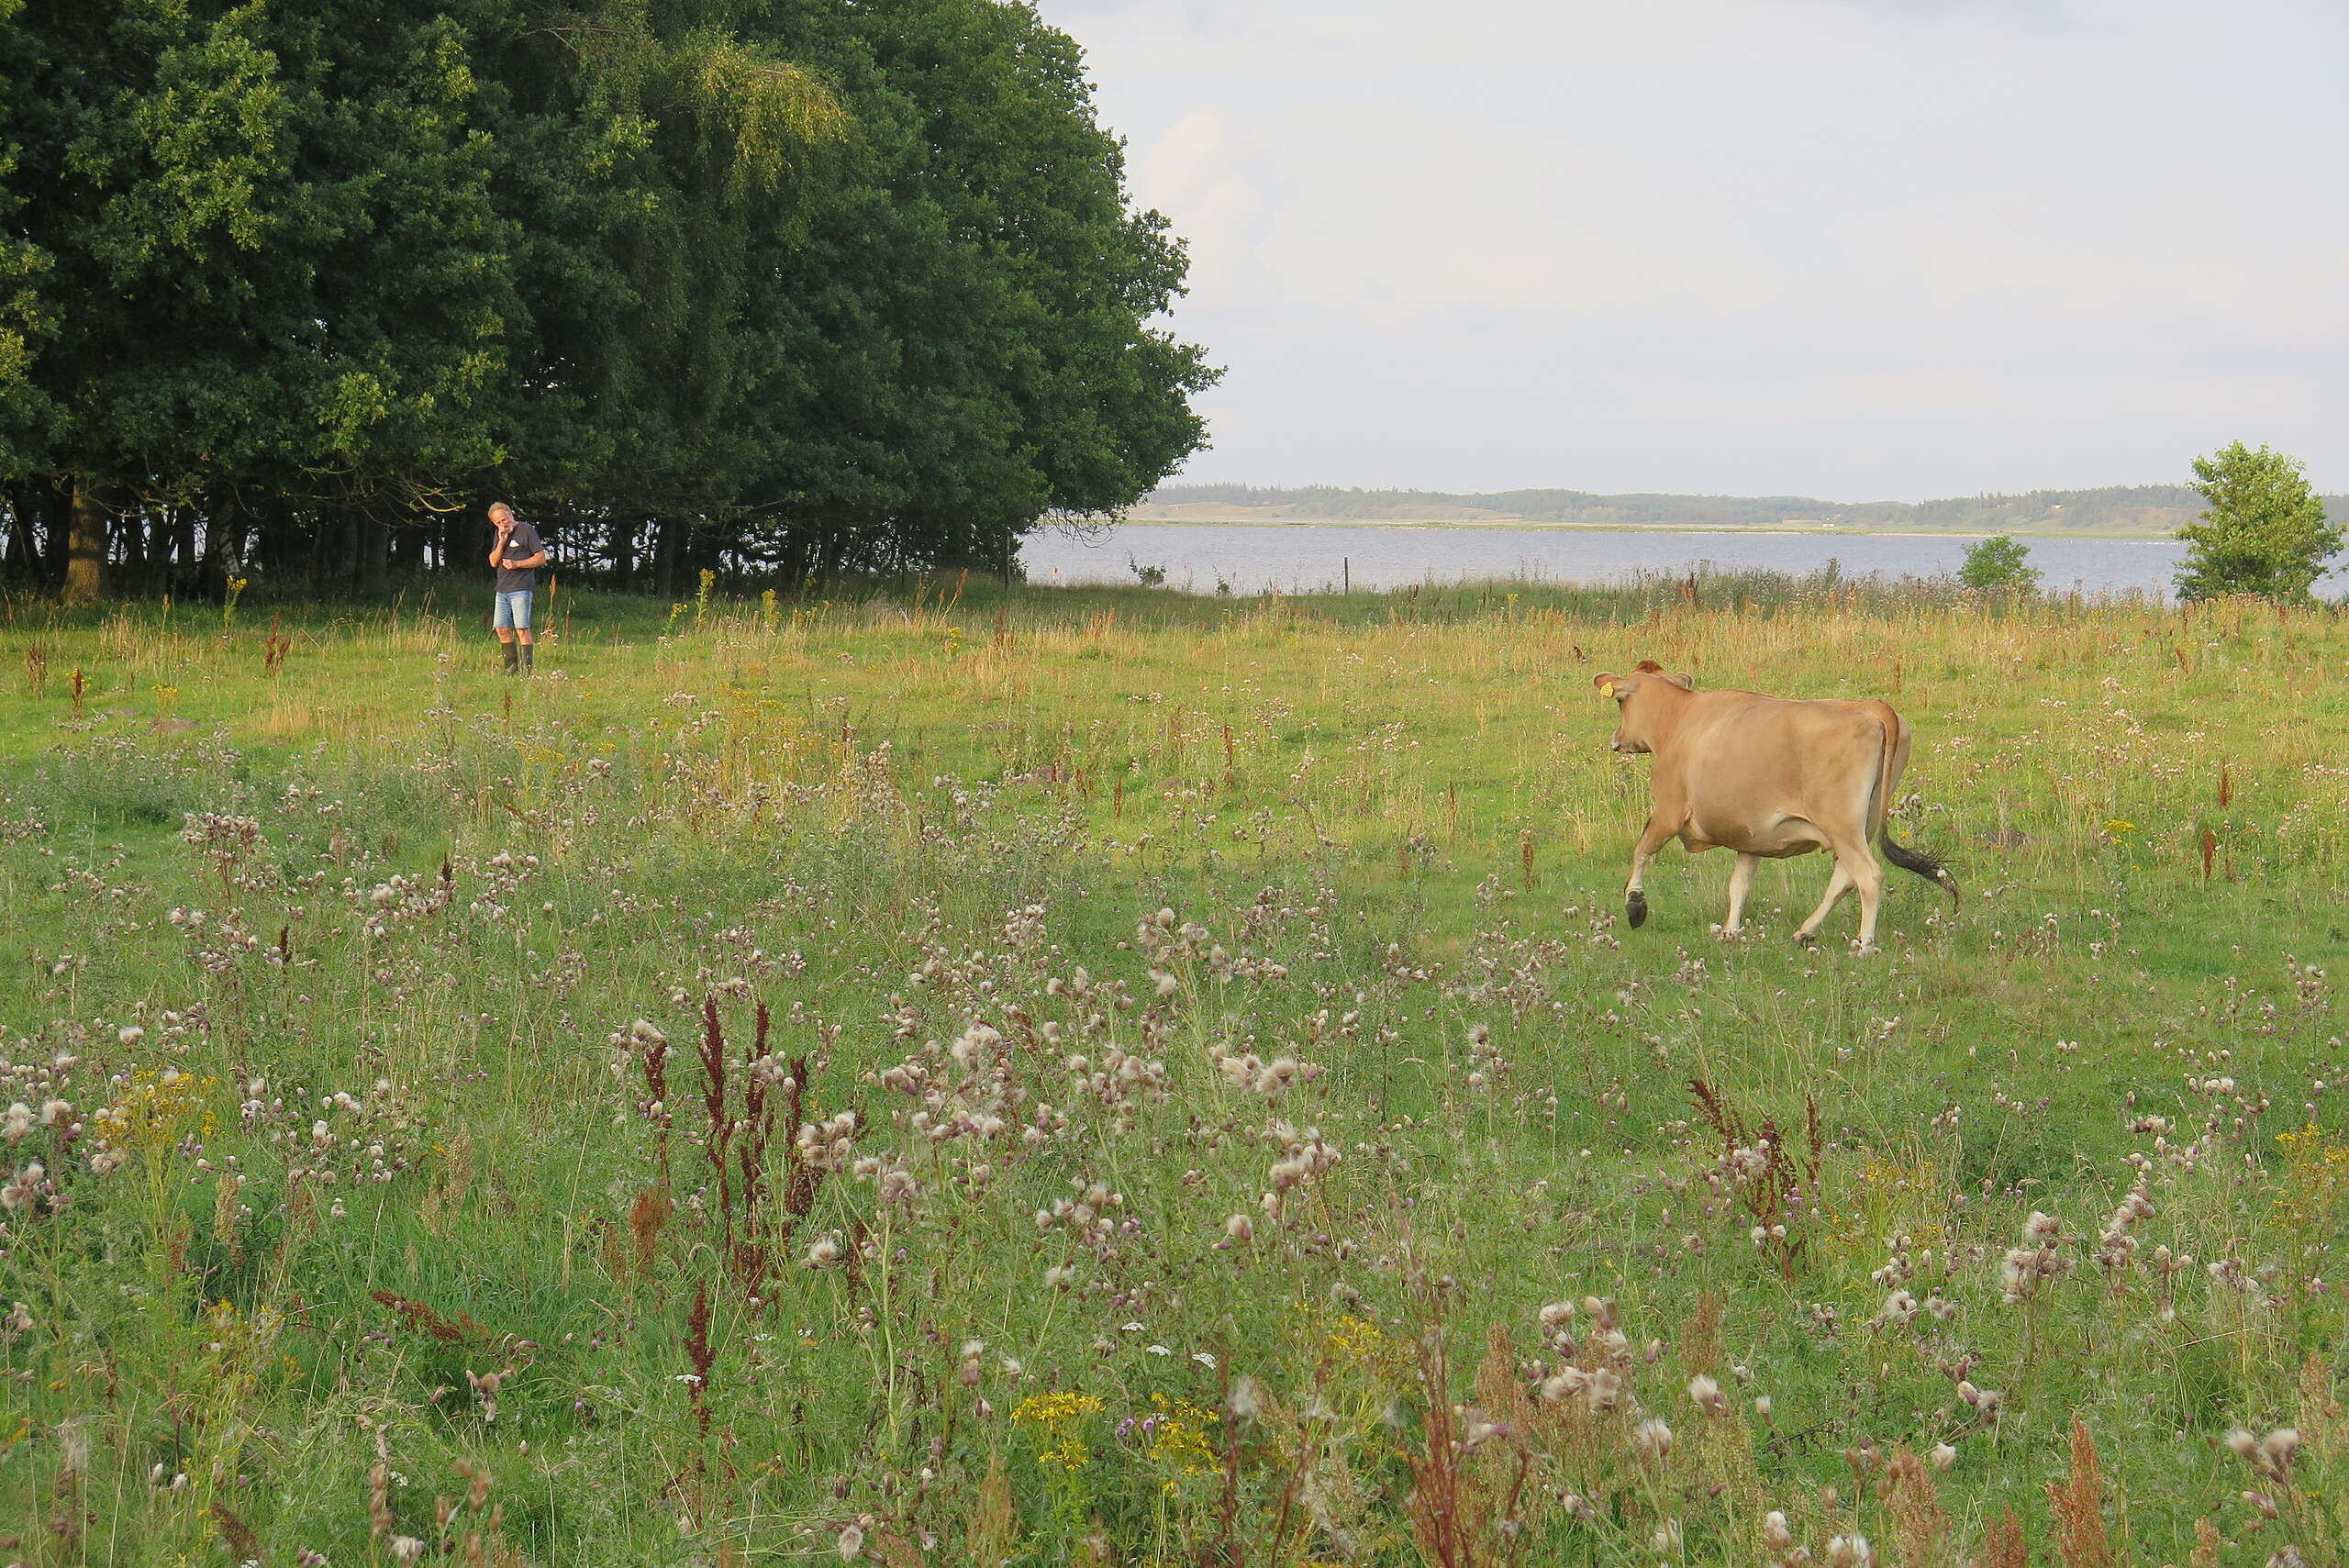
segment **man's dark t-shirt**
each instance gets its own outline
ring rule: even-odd
[[[525,560],[540,553],[544,547],[542,537],[531,524],[518,518],[506,540],[496,578],[495,590],[500,593],[535,591],[537,573],[535,569],[516,569],[503,565],[503,560]]]

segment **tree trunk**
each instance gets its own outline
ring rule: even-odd
[[[252,527],[259,560],[273,584],[290,592],[308,579],[315,552],[315,540],[300,515],[281,503],[273,503],[253,517]]]
[[[225,598],[226,582],[233,556],[238,525],[234,509],[225,503],[204,517],[202,553],[195,562],[191,592],[206,599],[216,601]]]
[[[819,592],[832,584],[837,574],[842,542],[841,529],[828,521],[822,528],[816,543],[816,551],[812,575],[812,585]]]
[[[656,596],[674,602],[677,594],[683,545],[684,519],[668,517],[656,521],[657,538],[654,571]]]
[[[4,494],[8,512],[8,527],[5,535],[0,535],[0,579],[23,572],[29,575],[30,558],[26,547],[29,544],[32,521],[29,486],[9,486]]]
[[[195,541],[196,515],[194,506],[182,506],[173,508],[172,516],[173,556],[176,577],[184,582],[190,579],[198,561]]]
[[[355,525],[357,560],[354,586],[360,596],[372,599],[383,597],[386,591],[389,545],[389,527],[381,517],[370,515],[359,518]]]
[[[105,517],[90,488],[86,475],[76,475],[73,481],[65,544],[65,574],[62,601],[69,606],[93,604],[104,598],[106,536]]]
[[[427,523],[410,517],[395,529],[389,530],[389,571],[402,579],[413,578],[422,568],[429,541]]]
[[[791,524],[785,532],[777,558],[778,585],[784,592],[796,592],[806,580],[807,572],[807,532],[804,525]]]
[[[220,557],[224,582],[228,575],[245,576],[257,550],[260,547],[256,538],[257,519],[240,505],[229,513],[224,534],[224,543]]]
[[[120,561],[116,569],[117,584],[128,584],[131,594],[138,595],[149,590],[145,517],[143,509],[124,512],[113,519],[112,533],[119,547]]]
[[[633,586],[637,525],[634,519],[616,517],[610,521],[615,589],[627,592]]]
[[[317,515],[313,534],[312,583],[314,595],[322,597],[349,593],[352,580],[354,518],[342,508],[332,508]]]

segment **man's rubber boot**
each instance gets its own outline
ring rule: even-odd
[[[520,645],[520,659],[522,673],[533,673],[534,659],[534,644],[526,643]]]
[[[518,651],[516,643],[508,641],[500,643],[503,661],[503,673],[510,675],[518,672]]]

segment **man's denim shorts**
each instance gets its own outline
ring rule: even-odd
[[[493,624],[494,629],[528,629],[531,625],[532,590],[495,593]]]

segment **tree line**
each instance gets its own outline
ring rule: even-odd
[[[674,595],[705,571],[794,585],[855,573],[1008,563],[1019,536],[1046,516],[1097,516],[1132,504],[1204,441],[1189,399],[1215,373],[1158,320],[1184,284],[1185,251],[1159,215],[1131,208],[1118,141],[1097,124],[1078,48],[1024,4],[992,0],[0,0],[0,575],[86,601],[108,590],[215,591],[241,574],[320,592],[380,593],[395,576],[473,562],[487,548],[482,505],[509,497],[555,539],[562,569]]]
[[[1834,502],[1809,496],[1723,496],[1658,494],[1598,494],[1560,489],[1465,493],[1183,482],[1162,485],[1143,499],[1153,505],[1203,504],[1280,509],[1291,517],[1510,519],[1599,525],[1776,528],[1790,519],[1857,527],[1988,531],[2021,528],[2049,534],[2100,529],[2166,536],[2199,517],[2208,498],[2198,484],[2117,486],[1955,497],[1915,502]],[[2334,512],[2349,512],[2349,496],[2321,497]]]

